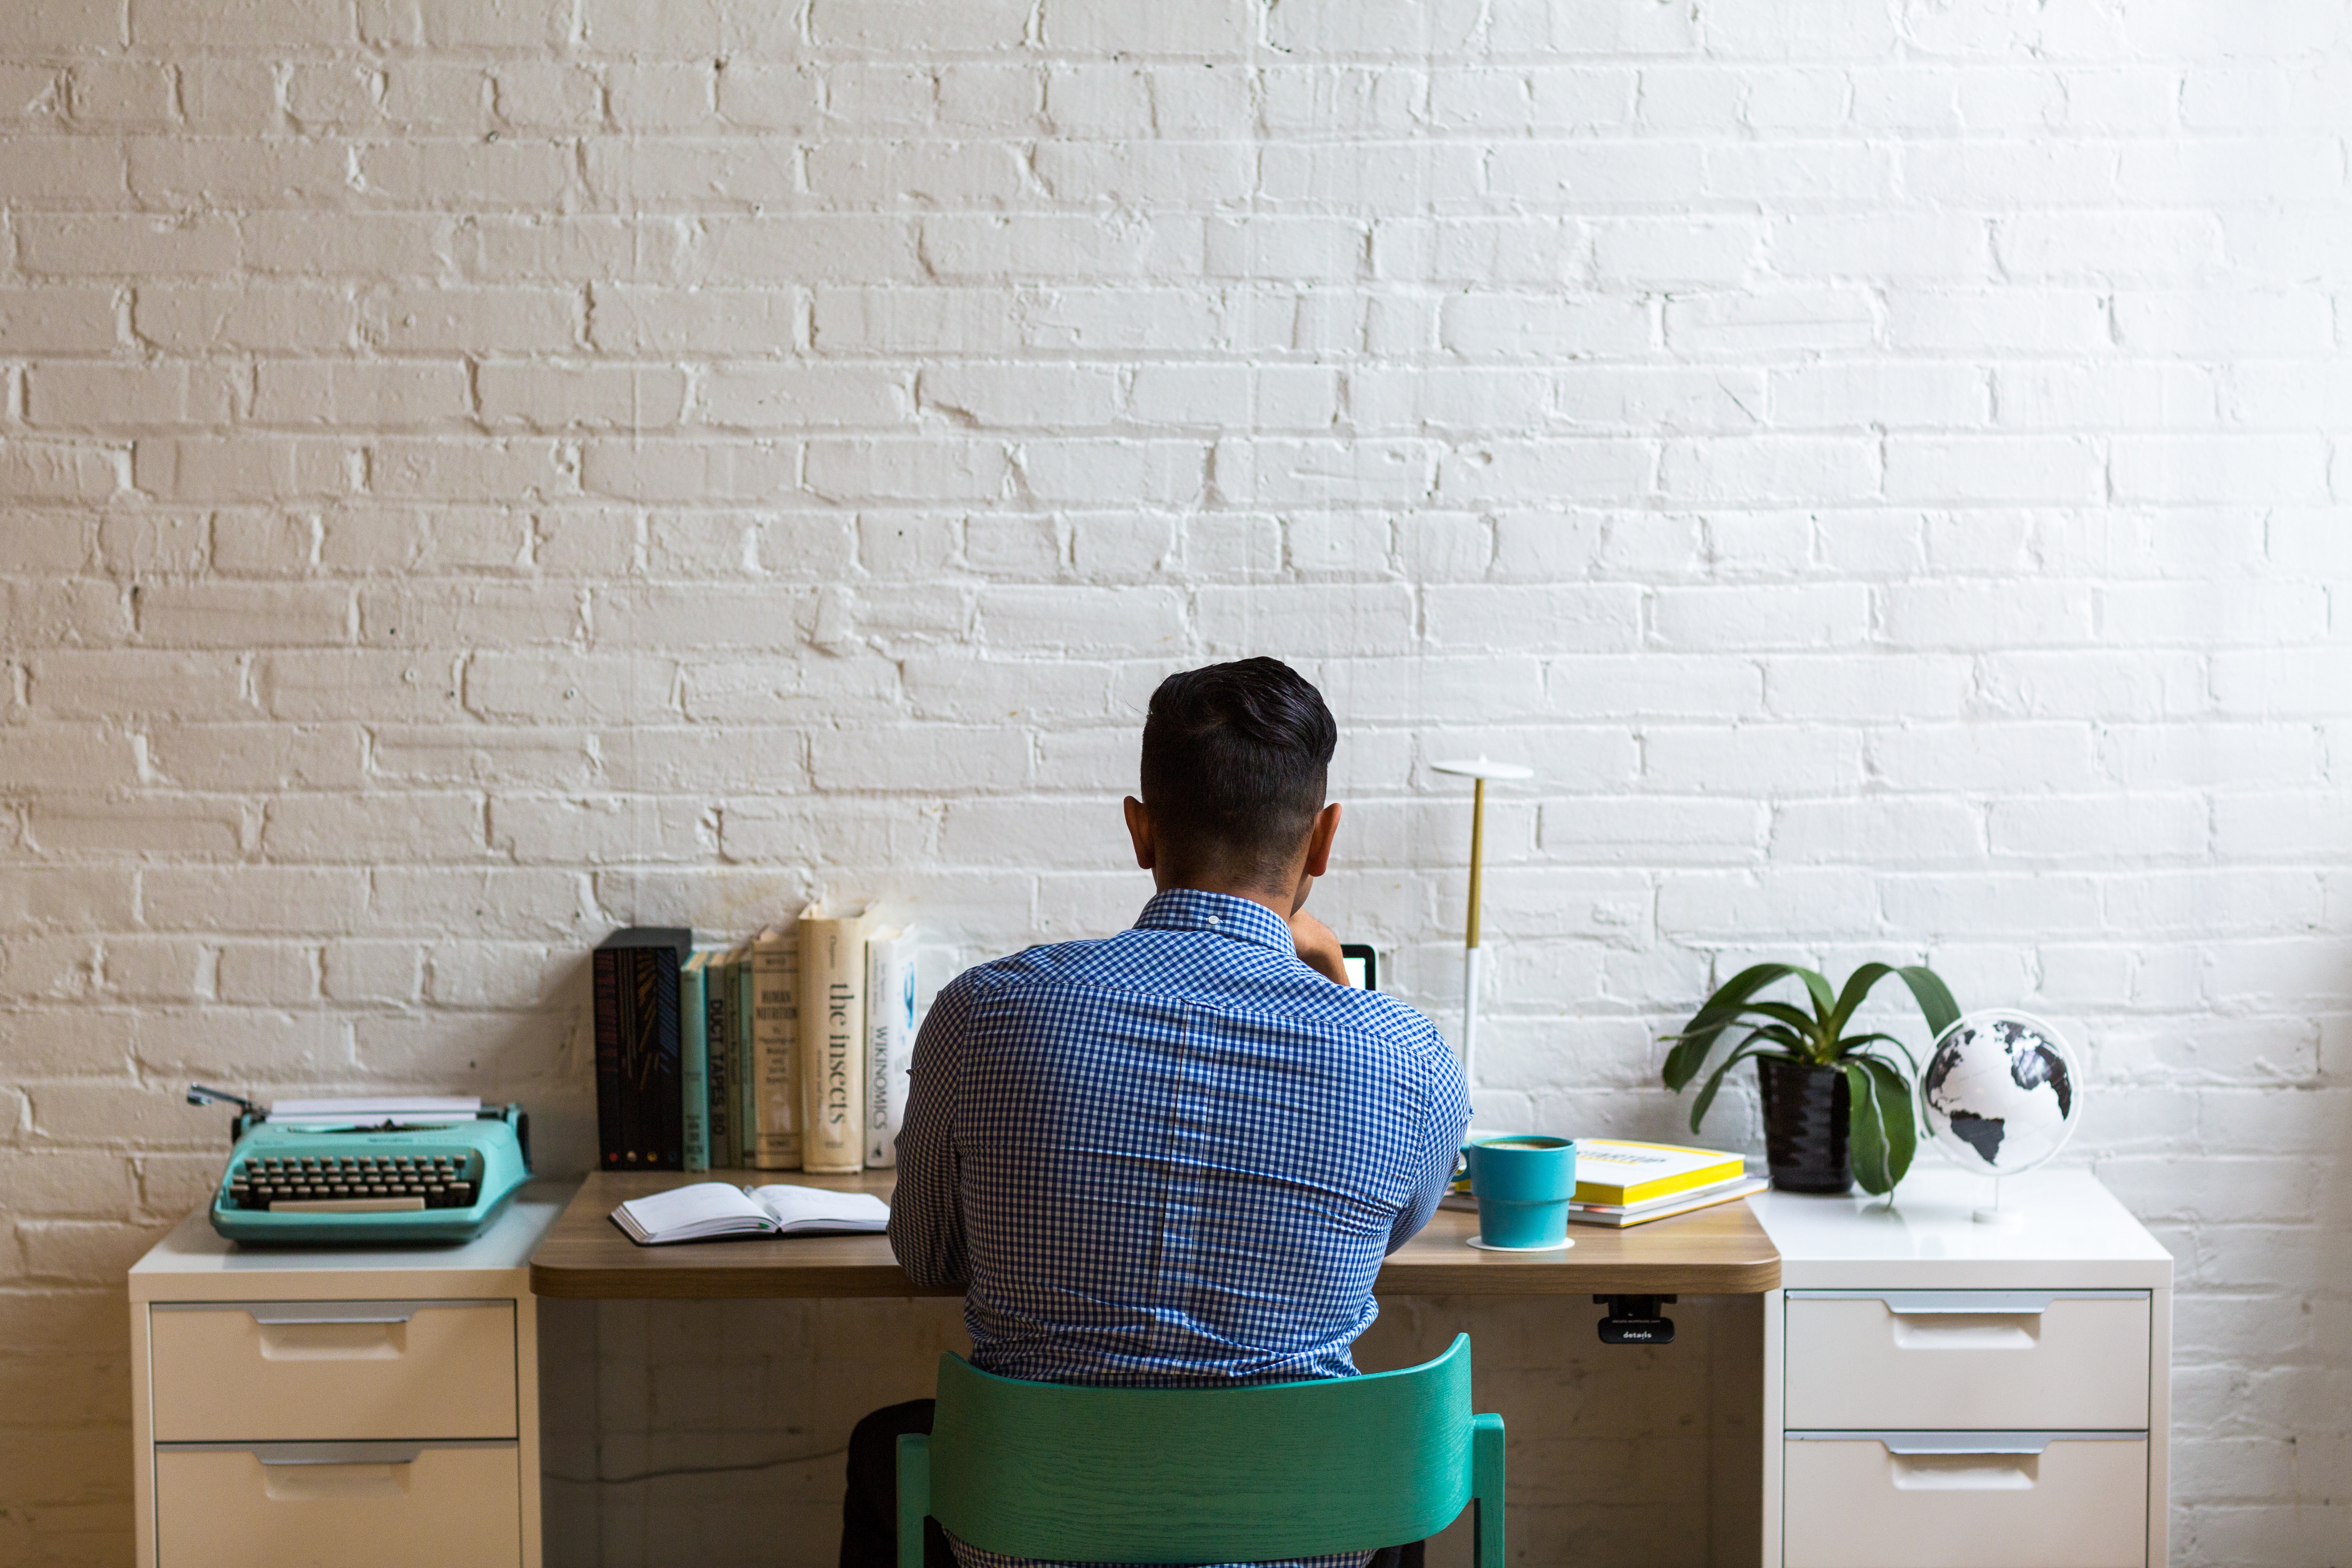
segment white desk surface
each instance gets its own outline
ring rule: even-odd
[[[394,1246],[380,1247],[254,1247],[229,1241],[212,1229],[205,1208],[196,1210],[153,1247],[130,1271],[130,1296],[133,1301],[281,1300],[300,1296],[326,1300],[528,1294],[528,1259],[569,1200],[575,1183],[543,1181],[528,1184],[495,1223],[473,1240],[457,1246]]]
[[[1897,1187],[1894,1204],[1859,1193],[1829,1198],[1770,1191],[1748,1200],[1782,1258],[1783,1289],[2019,1289],[2053,1286],[2083,1289],[2160,1289],[2171,1285],[2172,1258],[2088,1171],[2041,1170],[2001,1182],[2001,1206],[2024,1213],[2022,1225],[1998,1226],[1975,1223],[1972,1212],[1993,1203],[1991,1181],[1924,1158]]]

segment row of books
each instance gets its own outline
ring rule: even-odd
[[[814,904],[794,921],[766,928],[730,947],[697,947],[688,928],[630,928],[615,932],[594,952],[593,973],[600,1166],[604,1169],[698,1172],[717,1167],[842,1173],[893,1164],[917,1021],[914,935],[907,928],[874,929],[864,914],[834,914]]]
[[[1743,1159],[1738,1153],[1629,1141],[1580,1138],[1576,1142],[1576,1187],[1568,1213],[1571,1222],[1622,1228],[1746,1197],[1769,1186],[1768,1180],[1746,1175]],[[1467,1175],[1460,1174],[1442,1206],[1475,1210]]]

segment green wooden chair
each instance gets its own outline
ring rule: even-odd
[[[897,1456],[899,1568],[922,1568],[923,1521],[928,1514],[965,1542],[1003,1554],[1052,1561],[1170,1563],[1253,1562],[1383,1547],[1423,1539],[1446,1527],[1475,1500],[1477,1568],[1501,1568],[1505,1561],[1505,1431],[1500,1415],[1471,1413],[1471,1342],[1464,1333],[1440,1357],[1414,1368],[1340,1379],[1209,1389],[1097,1388],[1025,1382],[984,1373],[952,1353],[941,1356],[933,1432],[899,1436]]]

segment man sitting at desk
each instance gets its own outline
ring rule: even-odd
[[[1342,808],[1323,799],[1337,727],[1318,689],[1280,661],[1260,658],[1171,675],[1153,694],[1142,735],[1141,798],[1124,802],[1136,857],[1159,888],[1131,930],[1108,939],[1045,945],[967,970],[939,994],[915,1047],[889,1234],[899,1264],[919,1284],[963,1285],[975,1365],[1011,1378],[1077,1384],[1156,1386],[1263,1383],[1352,1375],[1349,1346],[1377,1316],[1372,1287],[1383,1257],[1427,1224],[1449,1179],[1470,1110],[1461,1068],[1431,1022],[1389,997],[1349,987],[1336,938],[1302,907],[1328,862]],[[895,1437],[929,1426],[929,1401],[870,1415],[852,1438],[843,1568],[893,1565]],[[1001,1568],[1008,1560],[955,1542],[962,1568]],[[1317,1561],[1341,1568],[1364,1563],[1353,1553]]]

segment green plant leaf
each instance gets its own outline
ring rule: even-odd
[[[1868,1194],[1883,1194],[1892,1190],[1893,1181],[1888,1172],[1887,1142],[1874,1092],[1874,1079],[1863,1060],[1842,1064],[1850,1096],[1849,1151],[1856,1180]]]
[[[1868,1075],[1874,1079],[1879,1121],[1885,1142],[1885,1155],[1889,1191],[1903,1180],[1916,1152],[1918,1126],[1911,1083],[1890,1063],[1874,1056],[1859,1058]]]
[[[1819,1019],[1802,1010],[1784,1004],[1759,1001],[1750,1003],[1747,1009],[1773,1018],[1805,1035],[1814,1035],[1820,1028]]]
[[[1940,1038],[1961,1016],[1960,1010],[1944,982],[1930,969],[1923,965],[1901,967],[1897,972],[1906,982],[1931,1030],[1931,1042]]]
[[[1803,982],[1811,996],[1817,1016],[1824,1019],[1830,1016],[1835,1006],[1835,994],[1825,976],[1814,970],[1799,967],[1793,971]]]
[[[1929,1026],[1932,1037],[1938,1037],[1961,1015],[1946,984],[1927,966],[1895,966],[1875,962],[1859,966],[1849,978],[1830,1016],[1834,1028],[1841,1032],[1876,984],[1890,974],[1902,977]]]
[[[1659,1039],[1681,1041],[1700,1034],[1709,1034],[1724,1030],[1753,1018],[1772,1018],[1790,1023],[1809,1032],[1814,1027],[1813,1020],[1800,1010],[1778,1005],[1749,1003],[1723,1012],[1708,1014],[1703,1020],[1696,1017],[1683,1030],[1660,1035]]]
[[[1838,1041],[1847,1047],[1856,1047],[1866,1039],[1884,1041],[1903,1056],[1903,1064],[1907,1068],[1905,1080],[1916,1085],[1919,1079],[1919,1058],[1910,1053],[1910,1047],[1892,1035],[1849,1035],[1844,1041]],[[1855,1056],[1880,1056],[1876,1051],[1855,1051]]]
[[[1750,966],[1719,987],[1692,1016],[1683,1029],[1667,1037],[1676,1041],[1662,1069],[1662,1080],[1667,1089],[1680,1091],[1696,1076],[1719,1036],[1735,1022],[1750,996],[1770,984],[1801,972],[1795,966],[1780,963],[1763,963]]]
[[[1708,1077],[1693,1104],[1689,1122],[1693,1134],[1698,1133],[1703,1120],[1731,1068],[1741,1060],[1765,1053],[1748,1048],[1756,1036],[1750,1035]]]
[[[1918,1075],[1917,1062],[1899,1037],[1881,1033],[1845,1037],[1839,1043],[1840,1056],[1874,1054],[1860,1049],[1867,1044],[1876,1042],[1891,1046],[1901,1054],[1908,1067],[1910,1079],[1916,1079]]]
[[[1777,1024],[1756,1026],[1741,1042],[1743,1046],[1760,1037],[1778,1045],[1801,1060],[1807,1042],[1794,1031]]]
[[[1893,965],[1874,962],[1861,965],[1851,974],[1829,1016],[1828,1022],[1832,1029],[1841,1032],[1877,983],[1895,971]]]

